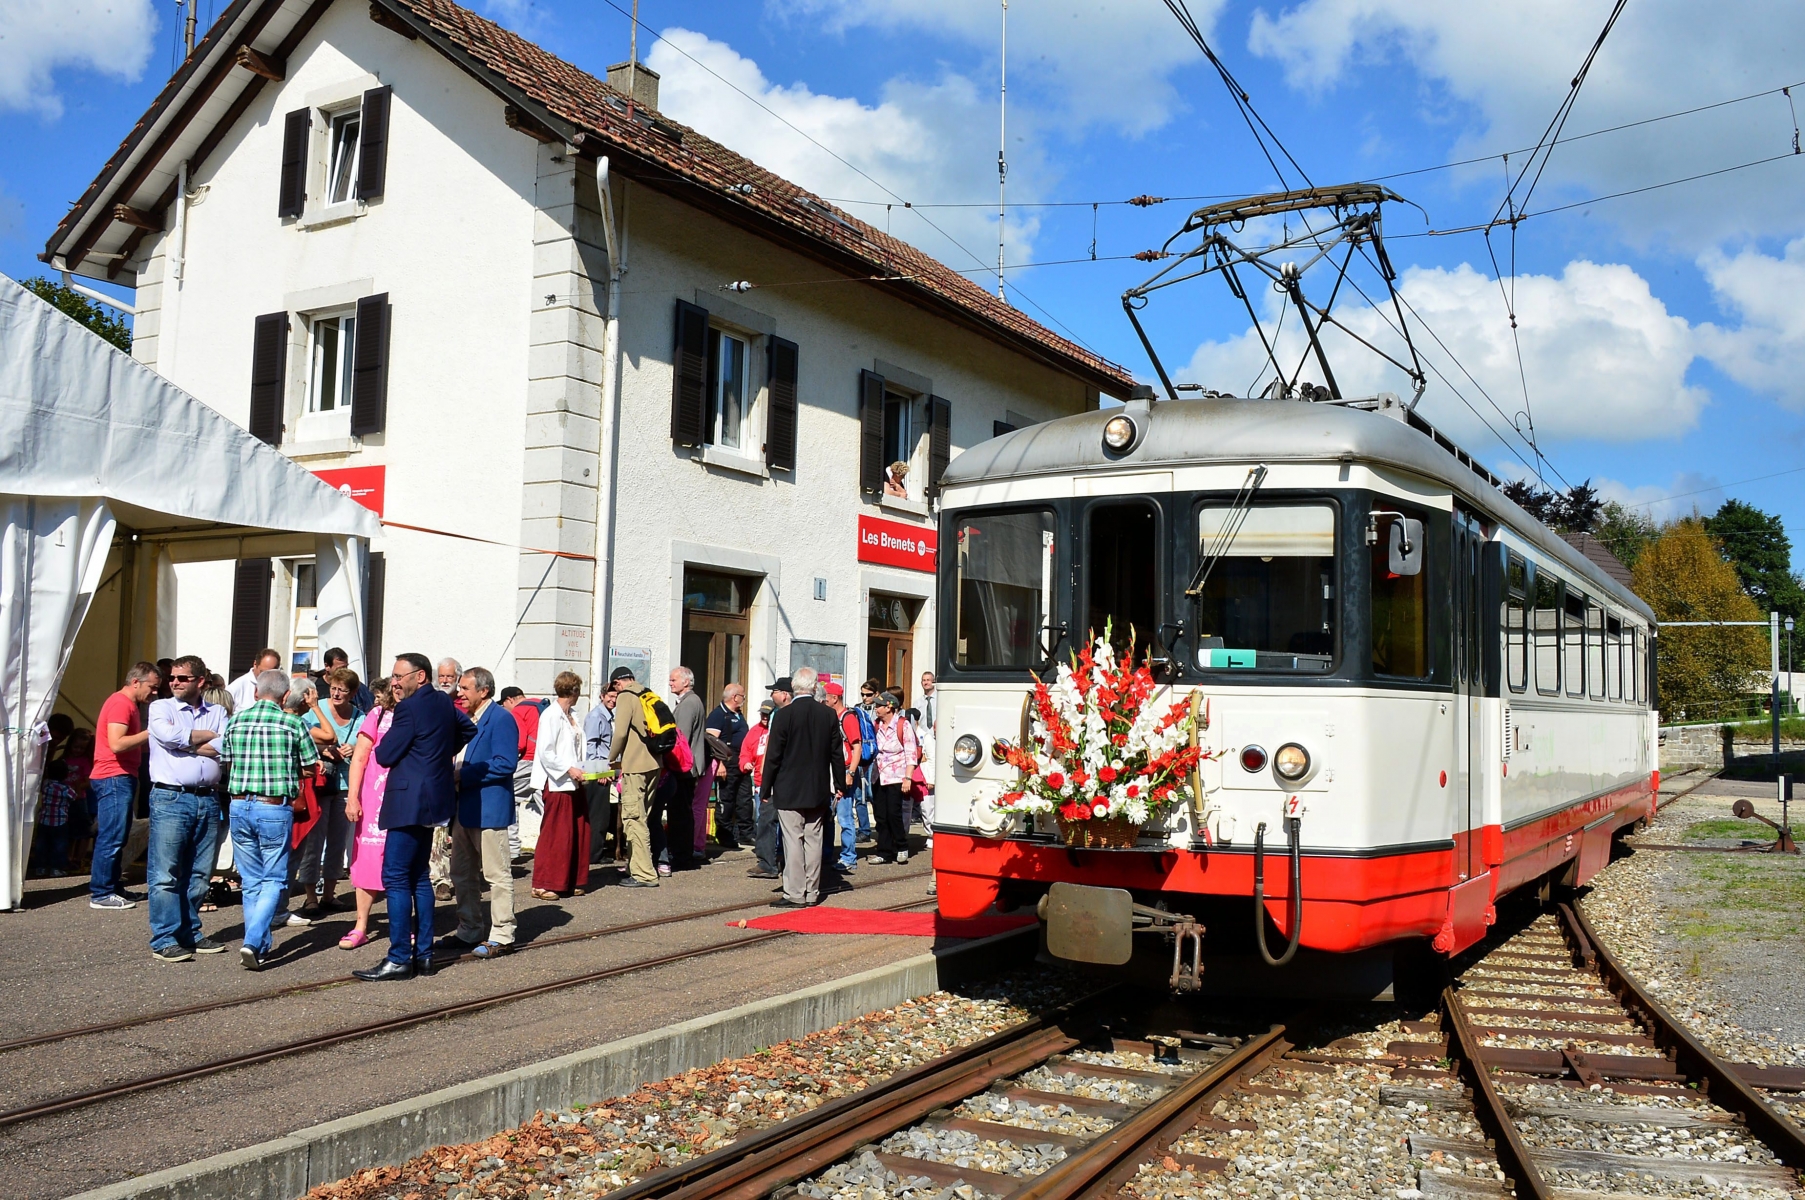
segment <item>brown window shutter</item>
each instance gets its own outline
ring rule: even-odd
[[[383,664],[381,653],[386,574],[385,558],[383,552],[372,552],[368,556],[365,586],[364,659],[367,677],[380,678],[376,673]]]
[[[356,198],[365,201],[381,197],[384,193],[386,174],[386,155],[392,87],[384,86],[363,93],[359,137],[360,141]]]
[[[255,318],[249,419],[248,428],[252,435],[272,445],[280,443],[283,431],[286,372],[286,354],[289,328],[287,312],[279,312]]]
[[[929,457],[926,484],[924,494],[930,500],[938,495],[941,478],[947,467],[950,457],[950,425],[951,417],[950,402],[937,396],[930,396],[928,400],[929,428]]]
[[[288,112],[284,122],[284,136],[279,187],[279,218],[297,218],[302,215],[306,198],[307,164],[312,132],[312,112],[308,107]]]
[[[360,299],[357,304],[353,365],[351,433],[360,436],[381,432],[385,428],[387,367],[390,339],[391,309],[386,292]]]
[[[887,464],[883,461],[885,382],[884,377],[869,370],[862,370],[860,376],[860,422],[861,432],[859,466],[860,491],[882,495]]]
[[[671,437],[676,445],[698,447],[706,442],[706,405],[708,312],[696,305],[677,300],[673,360],[673,381]]]
[[[251,668],[257,653],[270,644],[270,605],[272,570],[272,560],[268,558],[240,560],[236,562],[231,622],[228,678]]]
[[[795,471],[798,428],[798,407],[797,384],[799,360],[799,349],[795,343],[774,336],[769,339],[769,405],[766,426],[766,464],[771,470]]]

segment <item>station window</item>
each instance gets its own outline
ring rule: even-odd
[[[710,329],[708,347],[708,396],[710,407],[710,443],[724,449],[745,450],[753,391],[748,382],[749,344],[745,338],[723,330]]]
[[[1607,615],[1605,623],[1604,660],[1604,672],[1608,689],[1608,700],[1617,701],[1624,699],[1623,676],[1625,631],[1621,621],[1613,615]]]
[[[1051,646],[1052,588],[1056,550],[1053,512],[1045,509],[972,515],[962,518],[956,527],[957,561],[954,663],[965,668],[1031,667],[1047,659]]]
[[[1207,506],[1198,510],[1199,560],[1207,570],[1196,593],[1197,665],[1204,670],[1246,669],[1326,672],[1332,668],[1335,642],[1335,510],[1326,504],[1245,507]]]
[[[361,137],[362,109],[358,107],[329,117],[329,150],[327,203],[338,203],[353,199],[355,192]]]
[[[351,400],[356,321],[354,312],[315,316],[310,320],[312,342],[309,367],[308,412],[328,412],[349,406]]]
[[[1081,556],[1087,571],[1087,630],[1100,637],[1108,624],[1112,631],[1112,643],[1119,657],[1126,654],[1132,637],[1137,656],[1148,654],[1158,634],[1158,523],[1154,508],[1143,502],[1100,504],[1089,510],[1086,529],[1087,541]]]
[[[1428,632],[1428,566],[1414,574],[1399,575],[1390,571],[1391,539],[1383,532],[1370,548],[1372,668],[1378,674],[1419,678],[1429,675]],[[1423,522],[1423,514],[1386,498],[1375,498],[1372,510],[1400,512],[1413,521]],[[1381,531],[1389,527],[1382,522]]]
[[[1563,609],[1563,671],[1566,695],[1583,697],[1585,693],[1584,682],[1585,658],[1585,625],[1586,597],[1582,594],[1569,589],[1565,594]]]

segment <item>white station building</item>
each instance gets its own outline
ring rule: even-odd
[[[656,683],[679,661],[694,668],[710,701],[732,679],[759,689],[803,663],[852,681],[874,676],[909,692],[933,659],[936,483],[949,457],[1002,431],[1099,406],[1099,395],[1126,396],[1129,374],[1048,330],[949,268],[658,113],[656,75],[625,64],[600,81],[449,0],[233,0],[48,241],[51,267],[136,288],[134,356],[382,516],[370,563],[365,645],[377,670],[397,651],[453,656],[540,695],[565,668],[592,682],[622,662]],[[159,654],[194,653],[235,674],[267,643],[305,662],[316,649],[312,560],[247,558],[234,563],[176,563],[162,573]],[[885,470],[907,461],[907,497],[884,495]]]

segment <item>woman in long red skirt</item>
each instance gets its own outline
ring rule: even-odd
[[[554,679],[554,702],[542,715],[532,775],[533,786],[543,789],[544,813],[533,862],[533,896],[543,900],[554,900],[566,895],[582,895],[589,886],[590,833],[587,804],[578,802],[584,767],[584,740],[581,722],[573,711],[581,690],[581,678],[566,670]]]

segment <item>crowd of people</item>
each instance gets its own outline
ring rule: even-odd
[[[545,700],[497,685],[489,669],[403,653],[386,678],[365,684],[338,648],[326,651],[320,671],[290,674],[269,648],[229,684],[196,656],[135,664],[87,731],[59,713],[47,722],[44,769],[31,856],[35,875],[67,876],[87,857],[89,908],[117,912],[147,902],[152,956],[172,964],[228,949],[203,929],[203,915],[240,896],[243,967],[262,971],[275,953],[274,931],[354,909],[356,922],[337,944],[350,951],[386,936],[385,958],[354,975],[371,982],[429,975],[449,956],[504,956],[517,941],[514,866],[530,859],[532,896],[556,903],[585,895],[601,883],[642,889],[749,849],[749,877],[781,882],[774,908],[806,908],[849,886],[863,843],[871,864],[909,861],[908,827],[918,814],[931,839],[935,677],[923,673],[919,709],[869,679],[851,704],[842,685],[805,667],[773,682],[753,721],[744,685],[729,683],[709,710],[688,667],[672,667],[662,696],[622,666],[585,708],[581,677],[564,671]],[[434,908],[455,900],[456,928],[434,942]],[[129,895],[123,876],[143,852],[146,895]],[[373,916],[382,897],[385,929]]]

